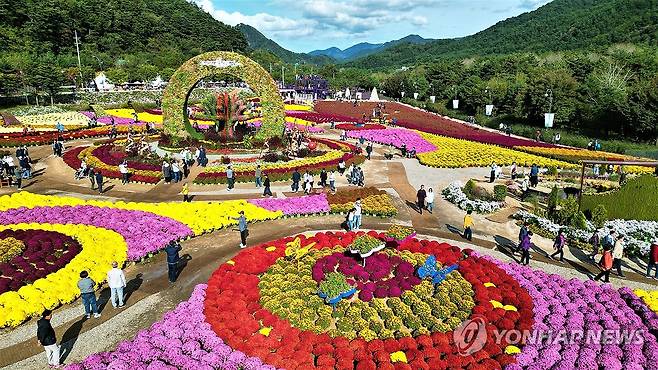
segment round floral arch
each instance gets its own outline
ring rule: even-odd
[[[262,125],[255,138],[262,139],[282,135],[285,121],[285,109],[277,87],[269,73],[253,60],[237,53],[224,51],[216,51],[202,54],[188,60],[172,75],[164,92],[162,103],[164,131],[175,138],[193,137],[201,140],[201,135],[192,128],[187,115],[187,101],[191,92],[201,79],[221,73],[228,74],[241,79],[250,86],[260,98],[262,109]]]

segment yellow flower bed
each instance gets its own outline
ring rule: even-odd
[[[492,145],[464,140],[435,135],[417,131],[423,138],[433,144],[438,148],[436,151],[416,154],[421,164],[433,167],[460,168],[467,167],[478,167],[489,166],[493,161],[499,165],[509,165],[515,162],[520,166],[529,166],[535,163],[540,167],[577,168],[578,166],[574,164],[547,158],[514,150]]]
[[[70,127],[75,128],[82,126],[87,126],[89,118],[79,112],[67,111],[69,112],[43,114],[23,116],[19,116],[15,117],[24,125],[35,126],[45,126],[54,127],[59,122],[63,125],[68,128]]]
[[[584,160],[600,160],[623,161],[649,161],[645,159],[621,154],[583,149],[561,148],[529,147],[525,147],[519,146],[514,148],[516,149],[525,152],[574,163],[580,163]],[[632,173],[650,173],[654,171],[654,168],[649,167],[631,166],[624,166],[624,171]]]
[[[309,111],[313,108],[312,107],[307,105],[293,104],[285,104],[285,110],[296,111]]]
[[[314,126],[315,124],[315,122],[313,122],[298,118],[287,116],[286,115],[285,120],[286,122],[306,126]]]
[[[246,218],[250,221],[260,221],[280,218],[284,215],[281,211],[273,212],[249,203],[245,200],[236,200],[220,202],[192,202],[188,203],[174,202],[151,203],[129,202],[120,201],[114,202],[99,200],[85,200],[73,197],[40,195],[26,192],[20,192],[0,197],[0,211],[15,208],[26,207],[31,208],[41,206],[48,207],[86,205],[101,207],[150,212],[158,215],[176,220],[188,226],[197,235],[214,230],[237,224],[237,220],[232,220],[233,216],[237,218],[239,210],[244,210]]]
[[[13,258],[21,253],[25,249],[25,245],[22,241],[12,237],[8,237],[6,238],[0,239],[0,263],[5,263],[9,261]]]
[[[392,201],[391,197],[386,194],[380,195],[372,195],[362,199],[362,213],[369,215],[373,215],[383,217],[391,217],[397,214],[397,210]],[[353,208],[354,202],[347,202],[349,203],[337,204],[330,204],[330,208],[332,213],[347,213]]]
[[[109,109],[105,110],[105,114],[110,115],[117,117],[126,118],[132,119],[135,112],[133,109]],[[157,115],[146,112],[142,112],[137,114],[140,121],[149,122],[151,123],[162,124],[163,120],[161,115]]]
[[[340,159],[344,155],[344,151],[332,150],[320,156],[303,158],[281,163],[260,163],[261,169],[263,171],[272,170],[282,168],[290,168],[318,164]],[[232,164],[231,167],[236,172],[254,172],[258,163],[246,163],[244,164]],[[208,167],[203,171],[208,173],[219,172],[225,172],[227,168],[227,165],[220,165],[218,166],[212,166]]]
[[[6,292],[0,295],[0,327],[10,326],[14,327],[31,317],[39,316],[45,308],[52,309],[62,304],[71,302],[80,295],[77,286],[80,271],[87,270],[95,282],[105,281],[107,271],[111,268],[111,262],[116,261],[121,264],[126,260],[127,252],[127,246],[123,236],[113,231],[86,225],[56,224],[20,224],[0,226],[0,230],[8,229],[17,230],[37,229],[57,232],[68,235],[76,239],[82,245],[82,251],[77,255],[63,268],[43,278],[37,280],[32,284],[21,287],[18,291]]]
[[[647,291],[640,289],[638,289],[634,291],[636,295],[642,299],[652,311],[658,313],[658,291]]]

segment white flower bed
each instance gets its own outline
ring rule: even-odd
[[[607,221],[604,227],[598,232],[601,239],[608,233],[610,229],[614,229],[618,235],[625,235],[626,249],[637,251],[643,256],[647,256],[652,241],[658,238],[658,222],[652,221],[624,220],[617,219]],[[588,221],[588,230],[582,230],[567,226],[562,226],[555,223],[548,219],[537,216],[526,211],[518,211],[512,216],[517,219],[534,222],[542,229],[555,235],[560,229],[564,229],[566,234],[569,238],[576,239],[582,242],[588,242],[595,229],[594,225]]]
[[[474,200],[470,200],[462,190],[463,184],[458,181],[448,185],[442,192],[444,199],[458,206],[460,209],[465,210],[471,209],[477,213],[491,213],[497,211],[505,206],[505,202]]]

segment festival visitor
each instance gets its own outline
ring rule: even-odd
[[[114,308],[120,308],[124,306],[124,289],[126,286],[126,280],[124,272],[118,268],[118,264],[115,260],[112,263],[112,268],[107,274],[107,279],[108,285],[111,291],[111,296],[110,300]]]
[[[320,186],[323,188],[327,186],[327,179],[328,175],[325,169],[323,168],[320,173]]]
[[[602,246],[609,246],[611,251],[613,249],[615,242],[615,230],[610,230],[609,234],[604,237],[602,242]]]
[[[260,188],[262,185],[262,172],[260,164],[259,163],[256,167],[255,172],[255,183],[257,188]]]
[[[102,194],[103,192],[103,181],[104,181],[102,172],[99,169],[95,174],[95,178],[96,184],[98,188],[99,194]]]
[[[617,275],[620,277],[625,277],[622,271],[621,264],[622,266],[622,261],[624,254],[624,235],[619,235],[615,243],[612,251],[613,263],[613,268],[617,268]]]
[[[472,238],[472,233],[473,219],[471,213],[472,215],[472,210],[469,209],[466,214],[463,221],[464,231],[463,237],[471,242]]]
[[[529,265],[530,253],[530,249],[532,245],[531,240],[531,238],[533,235],[532,231],[528,231],[525,235],[523,239],[520,244],[520,247],[522,254],[520,261],[520,264],[525,265]]]
[[[407,156],[407,148],[406,143],[403,143],[400,149],[401,151],[401,156],[404,158],[408,157]]]
[[[60,134],[64,132],[65,130],[65,129],[64,125],[60,122],[58,121],[56,124],[56,129]]]
[[[600,247],[600,244],[599,229],[596,229],[590,238],[588,242],[592,247],[592,252],[589,257],[593,262],[595,259],[596,255],[598,255]]]
[[[340,175],[343,175],[345,171],[346,167],[346,165],[345,161],[341,158],[338,164],[338,171]]]
[[[264,174],[264,189],[263,196],[269,196],[271,197],[273,195],[270,188],[271,185],[269,177],[267,174]]]
[[[292,175],[292,181],[291,190],[295,193],[297,193],[299,190],[299,184],[301,179],[301,175],[298,170],[296,167]]]
[[[233,189],[234,185],[234,172],[231,165],[228,165],[227,168],[226,172],[227,180],[228,183],[227,190],[230,191]]]
[[[304,184],[304,193],[305,195],[309,195],[311,193],[312,189],[312,183],[309,181],[305,181]]]
[[[174,159],[171,160],[171,164],[172,178],[174,183],[176,183],[182,179],[180,168],[177,161]]]
[[[341,141],[343,141],[347,140],[347,134],[346,130],[342,130],[340,138]]]
[[[18,191],[22,190],[22,172],[20,168],[18,167],[16,167],[14,171],[14,177],[17,188]]]
[[[417,204],[419,213],[422,215],[423,208],[425,207],[425,200],[427,196],[427,194],[424,188],[424,185],[421,185],[419,190],[417,192]]]
[[[187,179],[187,176],[188,178],[190,172],[189,170],[189,166],[187,161],[186,160],[182,160],[182,170],[183,178]]]
[[[351,231],[355,229],[355,208],[351,208],[347,214],[346,217],[346,227],[347,231]]]
[[[94,290],[96,284],[89,276],[88,272],[84,270],[80,272],[80,279],[77,284],[78,287],[81,293],[82,302],[85,310],[85,314],[87,319],[91,318],[91,313],[93,313],[95,319],[101,316],[98,312],[97,302]]]
[[[166,160],[164,160],[162,165],[161,170],[163,175],[164,181],[165,179],[165,184],[169,184],[169,183],[171,180],[172,173],[171,172],[171,168],[169,162]]]
[[[655,274],[653,278],[654,279],[658,280],[658,238],[654,239],[652,245],[650,246],[650,250],[648,258],[648,262],[647,266],[646,277],[651,277],[651,270],[654,269],[656,270]]]
[[[207,157],[205,148],[202,146],[200,146],[198,150],[198,154],[197,159],[199,163],[200,166],[205,167],[206,167],[207,163],[208,163],[208,159]]]
[[[239,217],[234,219],[238,221],[238,227],[240,234],[241,242],[240,247],[241,249],[246,248],[247,244],[247,238],[249,233],[248,228],[247,221],[243,211],[242,209],[239,213]],[[267,175],[265,175],[266,177],[266,182],[267,180]]]
[[[119,172],[121,173],[122,179],[122,184],[124,185],[128,183],[129,173],[127,160],[125,160],[118,166],[119,168]]]
[[[31,160],[29,156],[25,155],[18,158],[20,167],[21,167],[22,171],[22,175],[23,179],[30,179],[31,177],[31,163],[30,165]]]
[[[176,240],[172,240],[167,246],[165,250],[167,256],[168,274],[168,278],[170,283],[174,283],[177,279],[178,275],[178,264],[180,257],[179,252],[182,248]]]
[[[592,172],[594,177],[597,178],[600,176],[600,165],[598,164],[594,164],[593,169],[592,167]]]
[[[353,207],[354,209],[354,229],[358,231],[360,229],[362,221],[362,207],[361,198],[357,198],[355,202]]]
[[[53,154],[56,156],[60,157],[62,156],[63,146],[62,142],[60,140],[56,139],[55,139],[52,146],[53,148]]]
[[[435,195],[432,188],[429,188],[427,192],[427,196],[425,201],[426,203],[426,207],[430,214],[434,213],[433,212],[433,207],[435,196]]]
[[[187,182],[185,182],[182,187],[181,193],[183,196],[183,202],[190,202],[189,191],[189,186]]]
[[[533,163],[530,172],[530,185],[535,188],[537,187],[538,183],[539,168],[538,167],[536,163]]]
[[[513,162],[510,168],[510,175],[512,180],[516,179],[517,173],[517,166],[516,162]]]
[[[43,311],[42,316],[37,322],[37,338],[39,342],[43,347],[47,358],[49,367],[57,369],[61,368],[60,363],[60,349],[57,343],[56,334],[51,324],[52,311],[47,309]]]
[[[518,240],[519,242],[516,249],[514,253],[521,251],[521,245],[525,237],[528,233],[529,231],[529,227],[530,223],[528,221],[524,221],[519,231]]]
[[[492,162],[491,166],[490,167],[490,181],[488,182],[492,183],[495,181],[497,169],[497,166],[495,162]]]
[[[372,142],[369,142],[366,147],[366,149],[365,149],[367,154],[366,156],[367,160],[370,160],[371,158],[371,154],[373,150]]]
[[[560,257],[559,261],[563,263],[564,261],[564,247],[566,244],[566,237],[565,237],[563,229],[560,229],[552,247],[557,251],[551,255],[550,256],[551,259],[555,259],[555,258],[558,254]]]
[[[95,171],[93,167],[90,167],[88,172],[88,176],[91,186],[91,190],[94,190],[95,188],[95,181],[96,177],[95,175]]]
[[[603,277],[605,284],[609,282],[610,273],[613,267],[613,259],[610,245],[603,245],[603,254],[599,262],[599,266],[602,271],[592,279],[595,281],[597,281]]]
[[[336,192],[335,181],[335,171],[331,171],[330,175],[329,176],[329,182],[330,190],[334,193]]]

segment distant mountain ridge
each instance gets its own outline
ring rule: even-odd
[[[322,50],[315,50],[308,53],[309,55],[318,56],[328,56],[339,61],[345,62],[372,54],[400,44],[424,44],[433,41],[432,39],[426,39],[418,35],[412,34],[400,39],[378,44],[369,43],[365,42],[354,45],[344,50],[334,47]]]

